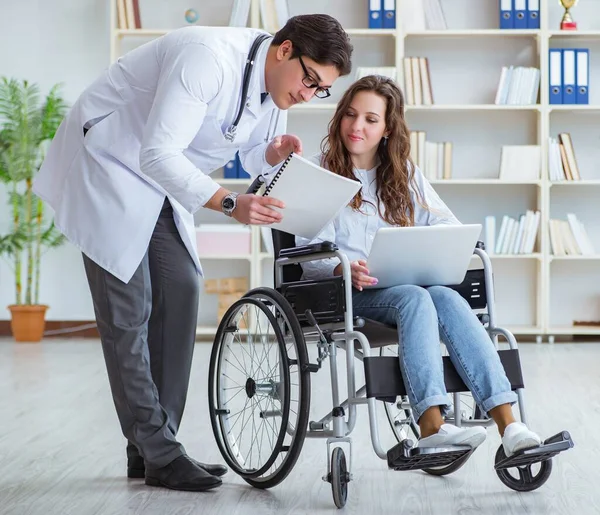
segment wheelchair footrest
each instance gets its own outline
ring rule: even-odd
[[[450,446],[434,448],[412,448],[412,442],[409,440],[404,440],[395,446],[387,452],[388,467],[397,471],[414,470],[418,470],[436,467],[445,467],[452,464],[457,460],[472,452],[473,449],[469,446]]]
[[[567,431],[563,431],[545,440],[540,446],[519,451],[511,456],[498,461],[495,465],[495,470],[524,466],[547,460],[560,453],[573,447],[574,445],[569,433]]]

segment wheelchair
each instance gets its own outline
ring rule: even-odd
[[[419,439],[419,428],[412,416],[397,357],[390,349],[397,348],[398,337],[396,327],[353,316],[350,264],[346,256],[329,242],[296,247],[294,235],[272,230],[275,254],[274,288],[254,288],[229,308],[220,322],[211,353],[209,375],[209,408],[212,427],[219,450],[230,468],[253,487],[264,489],[274,487],[286,478],[296,463],[306,438],[325,438],[327,446],[327,470],[322,479],[331,483],[334,504],[341,509],[346,503],[351,475],[352,444],[350,434],[356,425],[358,404],[367,404],[372,445],[377,456],[386,461],[389,468],[397,471],[422,470],[432,475],[448,475],[463,466],[474,451],[469,445],[432,448],[414,448],[413,438]],[[513,390],[517,393],[521,421],[526,422],[523,395],[524,386],[516,339],[510,332],[495,325],[493,278],[490,260],[480,241],[474,250],[484,268],[468,271],[463,282],[453,288],[467,300],[494,342]],[[545,440],[539,447],[520,451],[507,458],[501,444],[495,455],[495,470],[502,483],[515,491],[532,491],[544,484],[550,476],[553,456],[574,446],[569,432],[563,431]],[[454,406],[445,421],[457,425],[490,425],[494,422],[463,398],[468,390],[447,356],[443,358],[445,383],[448,393],[453,395]],[[311,375],[325,366],[327,361],[330,367],[332,410],[319,420],[309,421]],[[316,281],[302,279],[301,262],[335,257],[341,260],[344,275]],[[380,442],[376,412],[377,401],[383,402],[390,426],[398,441],[386,452]],[[348,398],[341,402],[337,360],[339,350],[345,351]],[[356,388],[356,359],[363,363],[365,385]],[[316,361],[309,362],[307,344],[316,344]],[[507,341],[509,349],[499,350],[498,336]],[[349,447],[348,461],[342,444]]]

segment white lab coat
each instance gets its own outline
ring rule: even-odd
[[[260,31],[242,28],[187,27],[175,31],[142,46],[119,59],[80,96],[59,128],[34,183],[34,191],[55,210],[55,224],[68,239],[92,260],[124,282],[128,282],[139,265],[147,249],[156,222],[166,195],[172,204],[177,228],[198,270],[202,274],[196,246],[193,213],[206,203],[220,187],[208,175],[232,159],[239,148],[243,167],[254,176],[272,171],[264,156],[269,139],[286,131],[286,113],[277,109],[269,96],[261,106],[260,94],[264,89],[264,65],[270,40],[264,41],[257,56],[244,110],[234,142],[226,141],[224,134],[234,119],[239,107],[245,63],[250,46]],[[84,136],[84,126],[91,127]]]

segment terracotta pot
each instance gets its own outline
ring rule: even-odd
[[[11,328],[13,336],[17,342],[40,342],[43,336],[45,325],[45,313],[48,308],[48,305],[11,305],[7,307],[11,313]]]

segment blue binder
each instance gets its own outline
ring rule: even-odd
[[[562,53],[561,49],[550,49],[549,54],[549,104],[562,104]]]
[[[236,159],[235,157],[237,173],[237,178],[241,179],[245,179],[250,178],[250,174],[248,172],[247,173],[243,167],[239,157],[239,154],[236,154]]]
[[[396,29],[396,0],[383,0],[382,19],[382,24],[384,29]]]
[[[499,0],[500,22],[500,29],[514,29],[513,6],[513,0]]]
[[[369,0],[369,29],[379,29],[383,28],[382,15],[383,10],[382,7],[382,0]]]
[[[527,4],[527,0],[514,0],[514,29],[527,29],[528,27]]]
[[[527,28],[530,29],[540,29],[540,0],[528,0],[527,11],[527,21],[528,19]]]
[[[576,62],[576,53],[575,49],[562,49],[562,85],[563,89],[562,102],[564,104],[577,104],[576,76],[577,71]]]
[[[224,178],[227,179],[234,179],[238,177],[237,164],[236,158],[224,164]]]
[[[576,69],[577,73],[576,88],[577,88],[576,95],[576,100],[577,104],[589,104],[589,49],[576,49]]]

